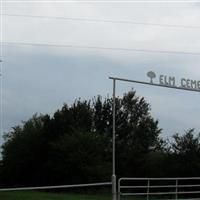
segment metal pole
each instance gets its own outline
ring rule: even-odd
[[[120,183],[121,185],[120,181],[121,182],[119,178],[118,183],[118,195],[117,200],[120,200],[121,194],[121,188]]]
[[[176,179],[176,198],[175,196],[176,200],[178,199],[178,179]]]
[[[116,110],[115,105],[115,95],[116,85],[116,81],[117,80],[113,79],[113,130],[112,145],[113,143],[112,151],[113,155],[112,156],[112,200],[117,200],[117,196],[116,183],[115,166],[115,132],[116,134],[115,127],[115,108]]]
[[[150,183],[150,179],[148,179],[147,194],[147,200],[149,200],[149,195]]]

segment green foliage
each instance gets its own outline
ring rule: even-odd
[[[189,129],[184,135],[176,134],[173,137],[173,141],[171,145],[170,161],[173,166],[174,167],[170,167],[171,172],[170,173],[177,176],[200,176],[200,134],[195,134],[194,129]]]
[[[29,183],[33,184],[37,183],[37,180],[40,176],[43,170],[43,164],[46,159],[48,139],[49,138],[45,136],[43,128],[44,126],[44,119],[46,119],[46,116],[38,116],[34,115],[31,119],[23,123],[25,124],[21,127],[18,126],[13,129],[13,131],[6,135],[7,140],[3,147],[3,176],[5,179],[5,183],[9,184],[14,185],[20,184],[25,185]]]
[[[84,183],[96,181],[103,181],[107,180],[111,173],[110,156],[107,148],[109,139],[103,136],[101,136],[95,133],[89,133],[75,132],[72,134],[66,134],[59,140],[57,142],[51,143],[51,149],[49,153],[50,158],[47,164],[48,168],[51,169],[50,175],[52,174],[51,178],[54,178],[54,181],[61,183]]]
[[[4,186],[23,186],[46,185],[67,184],[106,181],[110,180],[112,165],[112,98],[103,99],[102,97],[98,96],[90,101],[75,100],[71,106],[64,104],[61,109],[56,111],[52,117],[48,115],[35,115],[30,119],[19,126],[14,127],[13,130],[5,135],[6,142],[3,146],[3,158],[0,164],[0,184]],[[178,134],[174,135],[174,140],[171,145],[168,144],[160,138],[161,130],[158,125],[158,121],[153,118],[150,113],[151,109],[149,104],[143,98],[139,98],[134,91],[130,91],[121,98],[116,98],[116,172],[119,177],[124,176],[144,177],[163,176],[182,176],[186,175],[195,176],[200,172],[200,135],[194,136],[194,130],[189,130],[185,135],[181,136]]]
[[[191,129],[184,134],[185,135],[180,136],[180,134],[176,134],[173,136],[174,142],[172,144],[172,151],[176,154],[178,154],[184,156],[190,155],[190,158],[194,156],[196,156],[200,154],[200,134],[199,134],[196,136],[195,137],[194,130],[195,129]]]

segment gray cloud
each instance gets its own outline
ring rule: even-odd
[[[26,120],[35,113],[52,113],[66,102],[70,105],[76,97],[87,99],[99,94],[103,96],[112,95],[112,83],[107,76],[116,76],[140,80],[147,80],[146,71],[153,70],[159,74],[174,75],[178,78],[185,77],[196,79],[200,78],[199,56],[185,55],[161,54],[115,51],[110,51],[79,49],[39,47],[26,47],[4,46],[3,83],[3,120],[4,130],[8,131],[13,126],[19,124],[21,120]],[[199,29],[166,28],[162,27],[103,23],[92,23],[42,19],[32,19],[4,17],[4,41],[62,44],[69,44],[92,45],[110,47],[117,47],[155,49],[179,51],[191,51],[198,52],[200,46]],[[6,3],[3,13],[11,13],[54,16],[79,17],[88,18],[122,20],[183,25],[197,25],[200,16],[199,7],[195,4],[173,3],[154,3],[150,4],[134,3],[106,3],[102,4],[88,3],[81,4],[73,3]],[[158,119],[166,135],[170,135],[177,131],[182,131],[193,127],[199,129],[198,115],[199,111],[198,103],[200,99],[199,94],[168,90],[129,84],[118,83],[117,94],[121,96],[126,91],[134,87],[140,96],[144,96],[151,105],[153,116]]]

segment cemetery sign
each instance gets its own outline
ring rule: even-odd
[[[150,83],[152,84],[158,84],[162,86],[167,86],[175,88],[189,89],[194,90],[200,91],[200,80],[195,80],[187,78],[182,78],[178,80],[177,80],[175,76],[159,75],[157,76],[155,72],[151,71],[150,70],[147,74],[147,75],[150,79]],[[157,83],[156,82],[157,80]]]

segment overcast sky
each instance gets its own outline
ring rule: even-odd
[[[179,79],[183,77],[200,80],[200,55],[150,53],[146,52],[67,48],[63,48],[52,46],[24,46],[3,44],[3,69],[1,78],[3,82],[3,132],[8,131],[14,126],[29,118],[35,113],[51,114],[62,106],[64,102],[71,104],[76,98],[89,99],[97,95],[107,96],[112,94],[112,82],[107,77],[114,76],[145,81],[149,81],[145,74],[151,69],[157,73],[175,76]],[[155,50],[175,51],[200,53],[200,28],[188,28],[179,26],[200,26],[200,3],[194,3],[122,3],[118,2],[100,3],[40,2],[8,2],[3,2],[3,14],[9,14],[75,18],[122,21],[129,21],[140,23],[164,24],[177,26],[158,26],[139,24],[97,22],[47,18],[37,18],[10,16],[3,16],[2,30],[3,34],[3,42],[32,43],[42,44],[73,45]],[[165,137],[170,136],[176,132],[182,133],[189,128],[195,128],[200,131],[199,117],[200,109],[200,94],[139,85],[127,83],[117,83],[117,95],[121,96],[125,92],[133,88],[151,104],[152,114],[159,121]]]

